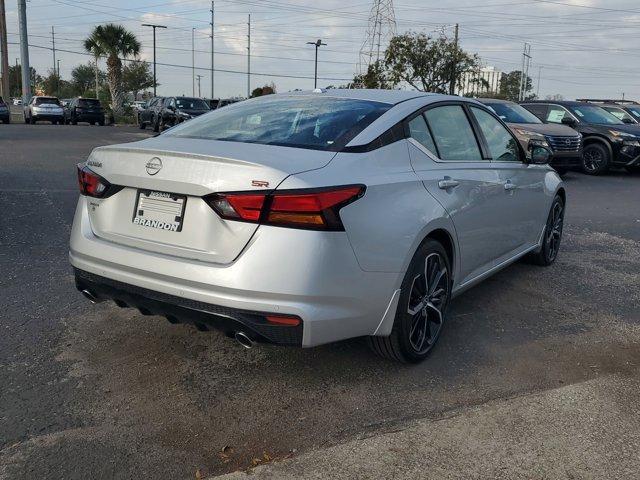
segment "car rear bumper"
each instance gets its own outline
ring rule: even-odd
[[[76,287],[79,291],[88,293],[96,301],[112,300],[120,307],[136,308],[144,315],[158,315],[166,317],[171,323],[191,323],[201,330],[218,329],[231,337],[236,332],[242,331],[254,341],[291,346],[302,346],[303,323],[296,326],[274,325],[267,320],[268,312],[255,312],[212,305],[127,284],[79,270],[75,268],[75,279]]]
[[[98,277],[95,282],[108,297],[117,298],[110,289],[116,289],[123,299],[132,295],[131,304],[137,306],[136,302],[164,302],[150,306],[142,303],[149,311],[195,323],[192,312],[184,310],[182,302],[197,303],[199,311],[216,314],[220,308],[255,313],[298,316],[302,321],[302,339],[294,344],[307,347],[353,337],[373,334],[378,327],[403,276],[397,273],[364,272],[359,266],[346,234],[342,232],[324,232],[261,226],[240,255],[233,263],[223,265],[156,253],[107,241],[94,235],[90,225],[86,197],[80,197],[72,229],[70,245],[70,262],[76,269]],[[176,307],[185,319],[174,314],[169,307]],[[214,326],[218,323],[209,316],[205,324]],[[239,317],[228,315],[234,321],[240,321]],[[85,276],[81,282],[93,281]]]
[[[78,113],[80,114],[76,114],[75,118],[77,121],[84,122],[97,122],[104,121],[105,118],[103,113]]]

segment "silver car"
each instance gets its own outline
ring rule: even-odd
[[[561,180],[547,164],[549,151],[533,144],[529,162],[517,139],[494,113],[474,100],[419,92],[363,90],[318,90],[257,98],[218,109],[155,137],[133,143],[97,148],[77,170],[81,191],[71,235],[70,260],[75,269],[77,288],[92,301],[111,299],[121,307],[137,307],[142,314],[164,315],[171,323],[188,322],[203,330],[218,328],[249,348],[257,341],[308,347],[353,337],[366,336],[375,352],[399,361],[417,362],[429,355],[445,323],[448,305],[453,297],[525,255],[542,266],[554,263],[561,240],[566,193]]]
[[[65,118],[64,110],[58,98],[45,96],[34,96],[28,104],[24,108],[24,122],[30,124],[34,124],[38,121],[44,120],[49,121],[53,124],[58,124],[63,125]]]

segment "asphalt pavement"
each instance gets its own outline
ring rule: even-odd
[[[455,300],[442,339],[428,361],[416,366],[399,365],[376,358],[360,338],[307,350],[267,346],[246,350],[217,332],[203,332],[107,304],[91,305],[74,289],[72,271],[67,260],[68,237],[77,198],[75,164],[84,160],[94,146],[138,140],[150,134],[131,127],[0,125],[0,332],[0,479],[190,478],[221,474],[288,457],[306,457],[369,437],[392,434],[464,411],[494,407],[505,415],[529,417],[534,407],[525,402],[513,408],[513,400],[612,379],[630,385],[640,374],[640,176],[615,171],[598,178],[571,172],[566,177],[568,203],[564,240],[557,263],[548,269],[518,262]],[[618,409],[637,412],[637,395],[613,396],[610,388],[589,389],[589,398],[601,404],[615,401]],[[636,425],[622,414],[611,424],[623,441],[627,432],[618,425]],[[509,452],[521,459],[527,444],[512,443]],[[638,456],[621,441],[613,454]],[[585,439],[585,447],[596,456],[599,450]]]

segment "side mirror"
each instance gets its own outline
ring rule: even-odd
[[[571,127],[574,127],[576,124],[576,120],[568,116],[564,116],[561,121],[561,123],[567,125]]]
[[[530,141],[528,147],[530,153],[531,163],[540,165],[541,164],[548,164],[551,158],[552,154],[551,150],[541,144]]]

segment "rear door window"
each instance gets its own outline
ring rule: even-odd
[[[438,154],[436,147],[423,115],[420,115],[409,121],[409,126],[410,136],[431,152],[437,156]]]
[[[458,105],[447,105],[430,109],[425,112],[425,116],[429,124],[437,150],[441,159],[455,161],[483,161],[479,146],[472,128],[462,106]]]

